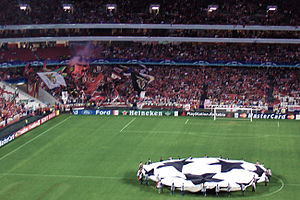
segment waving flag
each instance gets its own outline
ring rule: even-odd
[[[32,96],[36,98],[38,98],[39,88],[39,83],[37,82],[32,83],[34,82],[28,82],[27,85],[27,93]]]
[[[28,68],[30,67],[30,63],[28,63],[25,67],[23,74],[23,76],[27,75],[26,76],[31,72],[33,71],[32,68]]]
[[[174,182],[175,188],[180,188],[184,184],[185,190],[192,192],[197,192],[201,190],[204,184],[207,189],[213,189],[218,185],[221,191],[226,191],[228,184],[231,186],[231,191],[241,190],[242,184],[246,187],[250,186],[254,182],[264,182],[266,169],[261,165],[257,165],[241,160],[226,160],[215,158],[188,158],[190,159],[171,160],[153,163],[149,165],[144,165],[142,171],[143,175],[148,175],[150,180],[157,181],[158,176],[161,180],[162,184],[166,186],[171,186]]]
[[[146,78],[135,72],[132,72],[131,75],[132,82],[134,90],[139,92],[140,94],[140,92],[145,90],[145,88],[148,83],[148,82],[147,78]]]
[[[93,77],[89,74],[86,83],[85,81],[85,85],[87,89],[85,90],[85,94],[92,94],[96,90],[103,79],[103,75],[104,74],[100,73],[95,77]]]
[[[50,89],[57,88],[55,87],[60,87],[61,85],[66,86],[66,83],[63,77],[63,76],[56,72],[41,72],[37,73],[39,76],[47,86]]]
[[[57,72],[58,73],[64,77],[68,76],[67,75],[67,73],[64,73],[64,71],[66,68],[66,66],[62,66],[62,67],[57,66],[57,69],[52,72]]]

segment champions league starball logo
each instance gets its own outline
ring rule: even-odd
[[[254,183],[264,182],[266,177],[266,169],[261,165],[254,164],[241,160],[227,160],[216,158],[189,158],[185,159],[170,160],[144,165],[141,172],[143,176],[147,175],[149,179],[156,182],[160,180],[163,185],[171,187],[173,183],[178,190],[183,184],[186,191],[197,192],[201,191],[202,187],[205,185],[206,189],[214,189],[217,185],[220,187],[220,191],[226,191],[229,183],[232,191],[236,191],[241,190],[242,184],[246,188]]]

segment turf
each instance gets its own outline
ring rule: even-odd
[[[255,193],[251,193],[251,188],[246,189],[246,196],[242,197],[240,192],[233,192],[231,198],[236,199],[297,199],[300,195],[300,174],[298,170],[300,165],[300,122],[292,120],[264,120],[244,121],[222,120],[214,121],[210,118],[172,117],[149,117],[109,116],[81,116],[61,115],[24,135],[0,149],[0,200],[17,200],[21,199],[32,200],[50,200],[58,199],[65,200],[86,199],[91,200],[110,199],[198,199],[200,194],[187,193],[183,198],[178,190],[172,197],[168,188],[160,195],[154,188],[154,182],[149,186],[139,185],[136,176],[137,169],[140,161],[146,162],[150,157],[153,162],[170,157],[201,157],[205,154],[212,156],[227,156],[231,159],[242,159],[254,163],[258,160],[272,169],[273,176],[268,187],[259,184]],[[215,199],[214,194],[208,194],[208,199]],[[224,199],[229,199],[223,194]]]

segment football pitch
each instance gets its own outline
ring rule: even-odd
[[[118,116],[75,116],[65,114],[53,119],[1,148],[0,149],[0,200],[66,200],[133,199],[196,199],[203,198],[201,193],[190,193],[186,192],[184,198],[178,190],[173,197],[167,187],[161,195],[154,189],[155,183],[151,182],[149,186],[139,185],[136,175],[140,161],[146,162],[150,157],[153,162],[157,162],[162,157],[165,161],[171,156],[175,158],[202,157],[206,154],[211,157],[227,156],[231,159],[241,159],[254,163],[258,160],[267,167],[271,168],[273,176],[267,187],[262,183],[258,185],[256,192],[252,192],[250,187],[246,189],[245,197],[242,197],[241,192],[233,192],[230,198],[237,199],[300,199],[300,122],[293,120],[261,120],[247,121],[219,120],[215,121],[211,118],[175,117],[140,117]],[[205,198],[214,199],[228,199],[225,193],[218,198],[212,192]]]

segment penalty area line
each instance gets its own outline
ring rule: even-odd
[[[123,127],[120,131],[121,132],[131,124],[136,118],[133,119]]]
[[[51,127],[45,131],[33,138],[25,143],[21,145],[17,148],[12,151],[11,151],[5,155],[0,158],[0,161],[12,154],[20,149],[26,145],[30,143],[43,135],[49,131],[55,128],[63,123],[71,117],[70,115],[69,117],[68,117],[62,121]]]
[[[187,119],[185,123],[186,125],[188,123],[189,119]]]

